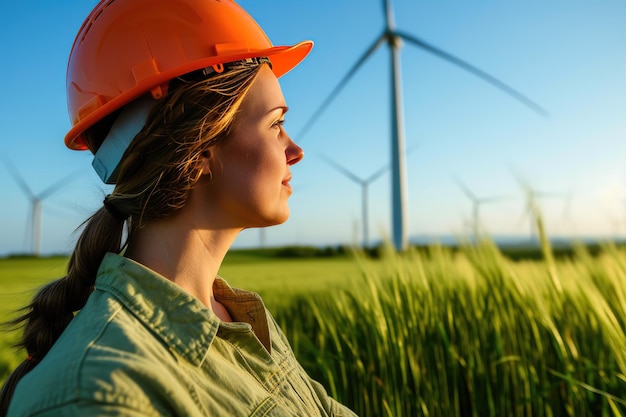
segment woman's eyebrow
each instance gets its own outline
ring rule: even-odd
[[[283,112],[283,114],[287,113],[289,111],[289,107],[285,105],[280,105],[282,106],[278,106],[274,109],[281,109]]]
[[[289,108],[288,106],[284,105],[280,105],[270,109],[265,113],[268,114],[269,114],[279,110],[282,111],[282,115],[286,114],[288,112]]]

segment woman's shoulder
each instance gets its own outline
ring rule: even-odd
[[[168,379],[168,371],[176,367],[176,360],[168,349],[129,311],[114,298],[104,293],[95,292],[84,307],[74,318],[48,353],[35,368],[20,381],[11,402],[19,404],[18,408],[30,408],[26,415],[78,403],[100,403],[147,410],[153,407],[154,397],[146,388],[160,379]]]

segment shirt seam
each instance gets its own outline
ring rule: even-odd
[[[78,371],[76,387],[78,391],[76,394],[79,398],[82,396],[83,388],[82,386],[83,382],[83,375],[81,371],[82,370],[88,355],[95,345],[97,340],[99,340],[109,326],[113,320],[119,313],[123,307],[118,301],[118,306],[116,310],[110,315],[106,323],[102,327],[99,332],[88,344],[84,350],[78,367]]]

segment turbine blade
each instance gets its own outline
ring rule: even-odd
[[[77,178],[78,178],[78,173],[81,171],[79,170],[67,175],[50,186],[48,187],[38,194],[37,199],[42,200],[46,198],[53,193],[64,187]]]
[[[322,155],[320,156],[330,165],[353,181],[359,184],[364,184],[364,181],[353,173],[348,170],[333,160],[326,156]]]
[[[395,23],[393,14],[393,10],[391,4],[391,0],[383,0],[383,6],[385,18],[386,26],[388,31],[392,31],[395,27]]]
[[[466,185],[457,177],[455,177],[455,180],[457,184],[461,189],[466,196],[471,200],[475,202],[477,199],[476,197]]]
[[[5,157],[3,161],[9,172],[23,192],[27,195],[29,199],[33,200],[37,198],[35,195],[27,184],[23,177],[22,177],[17,169],[9,159]]]
[[[525,194],[528,195],[531,191],[532,189],[529,182],[525,176],[517,170],[515,168],[511,168],[512,175],[513,175]]]
[[[390,167],[389,163],[388,165],[385,166],[381,168],[365,180],[366,183],[370,183],[382,176]]]
[[[470,64],[434,46],[404,32],[395,31],[395,34],[407,41],[443,59],[453,63],[480,78],[498,88],[514,98],[537,113],[545,117],[549,116],[548,112],[538,104],[510,86],[497,79],[493,76]]]
[[[375,41],[365,52],[350,69],[320,106],[314,113],[312,117],[307,121],[299,133],[296,139],[301,141],[303,137],[340,92],[360,67],[373,53],[381,45],[385,39],[385,33],[382,33]]]

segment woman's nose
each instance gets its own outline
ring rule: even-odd
[[[304,156],[304,152],[302,148],[295,143],[290,137],[289,142],[286,151],[286,156],[288,165],[293,165],[297,163],[302,160]]]

